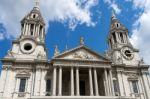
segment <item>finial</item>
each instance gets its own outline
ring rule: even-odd
[[[54,56],[56,56],[60,53],[58,49],[58,46],[56,44],[54,52]]]
[[[84,38],[82,36],[80,39],[80,45],[84,45]]]
[[[114,9],[112,9],[112,18],[111,16],[112,20],[116,19],[116,14]]]
[[[35,7],[38,8],[39,8],[40,0],[35,0]]]

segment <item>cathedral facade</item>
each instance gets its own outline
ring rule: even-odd
[[[107,54],[103,55],[94,51],[87,47],[84,43],[84,39],[82,37],[78,46],[72,49],[69,49],[63,52],[59,52],[59,50],[56,45],[53,58],[50,60],[48,60],[47,55],[47,49],[45,45],[45,24],[41,14],[38,6],[35,6],[21,21],[21,35],[17,39],[12,42],[12,48],[8,51],[6,56],[2,60],[3,64],[0,79],[0,99],[150,99],[150,80],[148,72],[149,65],[146,65],[139,55],[139,50],[133,47],[129,40],[128,34],[128,30],[116,17],[114,13],[112,13],[110,28],[108,38],[108,42],[109,48]]]

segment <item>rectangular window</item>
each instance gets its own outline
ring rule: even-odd
[[[20,83],[19,92],[25,92],[26,80],[27,79],[20,79]]]
[[[138,93],[138,81],[133,81],[131,82],[132,84],[133,93]]]
[[[46,96],[50,96],[51,88],[51,81],[52,80],[48,79],[46,81],[46,93],[47,91]]]

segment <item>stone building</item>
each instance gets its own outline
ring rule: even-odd
[[[41,14],[38,5],[38,1],[36,5],[21,21],[21,35],[17,39],[12,42],[12,47],[7,54],[2,60],[3,65],[0,80],[0,99],[150,99],[150,79],[148,73],[148,69],[149,65],[146,65],[143,61],[139,56],[139,50],[133,47],[129,40],[128,35],[128,30],[116,17],[114,13],[112,13],[110,28],[108,38],[108,42],[109,48],[107,54],[103,55],[92,50],[85,45],[83,37],[80,40],[80,45],[72,49],[67,50],[63,52],[59,52],[59,50],[56,46],[53,58],[50,60],[48,60],[47,55],[47,50],[45,44],[45,24]]]

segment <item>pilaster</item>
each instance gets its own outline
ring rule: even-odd
[[[122,76],[123,70],[124,69],[117,69],[117,74],[119,86],[120,92],[120,96],[125,96],[124,84]]]
[[[147,73],[149,72],[142,71],[142,78],[144,85],[144,87],[146,94],[147,99],[150,99],[150,88],[147,78]]]
[[[52,94],[54,96],[56,96],[56,85],[57,77],[56,79],[57,75],[57,68],[55,66],[53,69],[53,81]]]

